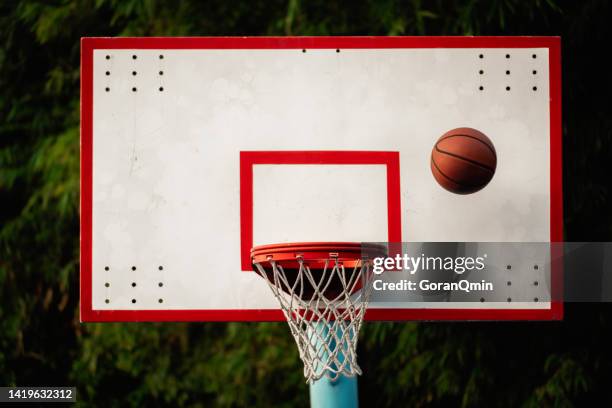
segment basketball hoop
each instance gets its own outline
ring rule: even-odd
[[[281,306],[299,350],[300,357],[304,364],[304,374],[309,384],[325,376],[333,381],[342,375],[350,377],[361,374],[356,355],[358,335],[371,291],[371,264],[373,258],[386,255],[385,246],[371,244],[323,242],[265,245],[251,249],[251,259],[255,271],[265,279]]]

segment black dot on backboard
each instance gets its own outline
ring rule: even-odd
[[[158,268],[160,271],[163,270],[163,266],[159,266]]]
[[[306,49],[302,49],[302,52],[305,53],[306,53]]]
[[[532,58],[535,59],[537,58],[537,55],[536,54],[532,54]]]
[[[158,301],[159,303],[163,303],[163,299],[160,298]]]
[[[507,286],[511,286],[512,285],[511,281],[508,281],[507,284]]]
[[[159,282],[158,285],[159,287],[163,287],[163,283],[161,282]]]
[[[538,302],[540,300],[537,298],[538,297],[534,298],[534,302]]]
[[[132,71],[132,75],[135,76],[137,75],[137,72],[136,71]]]
[[[161,92],[165,89],[163,87],[159,87],[159,91]]]
[[[163,71],[159,71],[159,75],[163,75],[165,73]]]
[[[537,73],[537,70],[533,70],[532,73],[534,75],[538,74]]]
[[[479,86],[479,90],[482,91],[484,90],[484,87],[483,86]]]
[[[107,304],[111,302],[110,301],[109,299],[105,299],[105,303]]]
[[[134,86],[132,89],[133,92],[136,92],[137,90],[136,86],[135,88]]]
[[[482,75],[484,74],[484,71],[483,70],[479,70],[479,74]]]
[[[131,286],[134,287],[136,287],[138,285],[134,282],[132,282]]]
[[[164,55],[159,55],[159,59],[162,60],[160,59],[164,59]]]
[[[510,58],[510,54],[506,54],[505,56],[507,60],[508,59]]]
[[[136,266],[132,266],[131,269],[133,271],[137,270],[136,269]]]
[[[107,72],[105,73],[108,77],[110,75],[110,71],[106,71]]]
[[[108,288],[110,285],[107,281],[105,284],[105,288],[106,286]]]
[[[135,304],[136,303],[136,299],[132,299],[131,302],[131,303]]]
[[[510,71],[508,69],[506,72],[506,75],[510,75]]]
[[[512,300],[509,296],[507,299],[507,302],[511,302]]]
[[[340,49],[336,49],[336,53],[339,53],[340,51]]]
[[[538,281],[534,281],[534,286],[538,286],[539,285]]]
[[[105,89],[106,92],[109,92],[110,90],[109,86],[108,88],[107,86]]]
[[[507,86],[506,89],[506,91],[510,91],[511,90],[510,86]]]
[[[109,60],[111,58],[110,55],[106,55],[106,59]]]
[[[534,91],[537,91],[537,86],[535,86],[531,89]]]
[[[136,60],[137,59],[137,55],[132,55],[132,59]]]
[[[107,271],[109,271],[110,268],[107,266],[105,266],[104,270]]]
[[[479,54],[479,58],[482,59],[484,58],[484,55],[483,54]]]
[[[480,302],[484,302],[486,300],[484,298],[480,298]]]
[[[535,265],[534,266],[534,270],[538,270],[538,268],[539,268],[537,264]]]

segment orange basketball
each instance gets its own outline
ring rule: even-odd
[[[432,151],[431,158],[431,170],[435,179],[444,189],[457,194],[469,194],[480,190],[488,184],[495,173],[497,162],[496,152],[492,142],[484,133],[472,128],[457,128],[447,132],[438,139]]]

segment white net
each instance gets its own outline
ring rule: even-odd
[[[371,292],[370,265],[369,261],[358,261],[355,267],[346,268],[342,263],[331,258],[326,261],[323,268],[312,270],[302,258],[296,257],[299,267],[288,272],[279,264],[269,257],[267,266],[255,263],[257,270],[265,279],[281,306],[299,350],[300,357],[304,364],[304,372],[307,382],[311,383],[325,376],[333,381],[342,375],[351,377],[362,373],[357,363],[356,351],[359,331]]]

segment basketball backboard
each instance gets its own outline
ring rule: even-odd
[[[251,269],[250,248],[271,243],[315,241],[547,242],[562,241],[560,39],[543,37],[306,37],[302,38],[86,38],[82,40],[81,97],[81,319],[85,321],[256,321],[285,320],[264,282]],[[438,186],[430,170],[430,152],[441,134],[458,127],[476,128],[491,139],[497,152],[497,169],[491,182],[479,192],[465,196],[451,193]],[[390,308],[370,307],[366,320],[452,319],[560,319],[562,306],[555,302],[502,304],[406,305]]]

